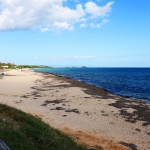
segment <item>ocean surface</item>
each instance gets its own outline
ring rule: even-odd
[[[103,88],[112,93],[123,96],[131,97],[137,99],[139,99],[150,102],[150,68],[44,68],[42,69],[36,69],[33,71],[52,73],[60,76],[69,77],[78,80],[86,82],[86,83],[94,85],[98,87]]]

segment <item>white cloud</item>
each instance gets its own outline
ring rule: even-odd
[[[15,30],[28,30],[39,29],[43,32],[50,30],[73,30],[75,24],[80,23],[82,27],[84,23],[86,25],[88,21],[91,26],[100,27],[96,24],[92,25],[91,17],[95,19],[100,20],[100,17],[106,17],[111,10],[112,3],[114,2],[110,2],[103,6],[102,7],[97,5],[93,2],[89,2],[85,3],[85,8],[80,4],[78,4],[82,2],[77,3],[75,9],[71,9],[68,5],[67,7],[63,6],[63,2],[67,1],[65,0],[40,0],[42,1],[36,0],[24,0],[26,1],[20,0],[0,0],[0,31]]]
[[[44,27],[46,28],[42,27],[41,30],[41,32],[45,32],[51,30],[47,27]]]
[[[79,26],[82,28],[86,28],[84,29],[89,28],[101,28],[101,25],[103,24],[96,24],[92,23],[88,24],[83,23]]]
[[[86,10],[85,8],[86,13],[92,14],[91,15],[92,18],[100,17],[104,17],[108,15],[108,14],[111,10],[111,6],[112,6],[114,2],[109,2],[104,6],[98,6],[93,2],[89,2],[85,4]]]
[[[54,28],[66,30],[68,29],[69,30],[73,30],[73,26],[70,24],[66,22],[54,22],[53,27],[54,25]]]

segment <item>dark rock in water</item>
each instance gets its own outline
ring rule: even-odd
[[[0,142],[0,150],[10,150],[10,149],[1,139]]]

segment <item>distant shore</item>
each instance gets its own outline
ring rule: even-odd
[[[105,150],[128,149],[133,149],[146,150],[150,148],[150,104],[145,102],[140,101],[129,98],[118,96],[110,93],[105,90],[73,79],[61,77],[55,75],[44,73],[31,72],[30,70],[19,71],[15,70],[12,70],[7,72],[3,80],[0,79],[1,90],[0,91],[0,103],[6,104],[15,107],[42,119],[45,122],[67,134],[71,135],[78,143],[84,144],[92,146],[96,146],[101,145]]]

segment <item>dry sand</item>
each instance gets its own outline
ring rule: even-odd
[[[41,119],[45,122],[54,127],[71,136],[79,143],[88,145],[89,147],[93,147],[97,149],[101,146],[106,150],[124,150],[128,149],[137,150],[150,150],[150,104],[136,100],[131,99],[114,95],[104,90],[88,84],[82,82],[76,81],[72,79],[60,77],[50,74],[38,73],[32,72],[28,70],[20,71],[17,70],[7,71],[3,79],[0,79],[0,103],[6,104],[13,107],[20,109],[25,112],[29,113]]]

